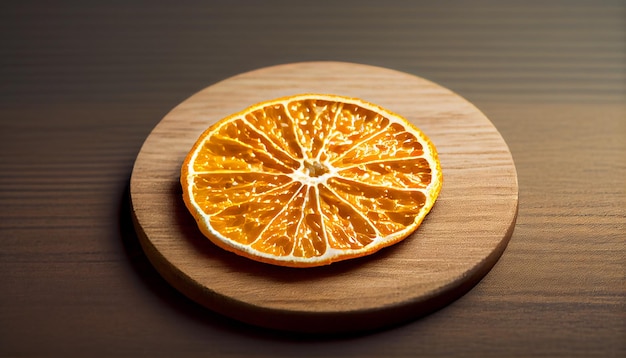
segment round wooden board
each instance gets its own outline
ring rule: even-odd
[[[213,310],[242,321],[271,328],[307,332],[341,332],[373,329],[411,319],[446,305],[466,292],[486,274],[503,252],[513,229],[517,213],[518,193],[516,170],[508,147],[492,123],[472,104],[445,88],[416,76],[383,68],[339,62],[310,62],[275,66],[238,75],[208,87],[183,102],[163,118],[146,140],[136,160],[130,184],[132,209],[138,236],[149,259],[167,281],[190,298]],[[437,202],[418,230],[403,241],[368,257],[335,263],[328,266],[304,269],[286,268],[260,263],[234,255],[215,246],[202,235],[184,205],[179,181],[180,169],[185,156],[201,133],[214,122],[258,102],[299,93],[327,93],[361,98],[404,116],[429,136],[439,151],[444,183]]]

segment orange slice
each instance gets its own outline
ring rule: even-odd
[[[185,204],[196,220],[202,233],[219,247],[254,260],[283,266],[306,267],[325,265],[333,262],[367,255],[400,241],[417,229],[435,202],[442,184],[441,168],[435,148],[431,142],[420,130],[400,116],[363,100],[332,95],[304,94],[263,102],[220,120],[203,133],[187,155],[181,170],[181,181]]]

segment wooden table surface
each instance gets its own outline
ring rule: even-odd
[[[0,356],[269,356],[273,357],[516,356],[625,356],[626,345],[626,4],[622,1],[481,1],[475,2],[383,1],[210,1],[194,3],[136,2],[2,2],[0,15]],[[508,143],[519,174],[519,215],[511,241],[499,262],[472,290],[447,307],[407,324],[366,334],[330,337],[296,335],[250,327],[206,310],[170,287],[154,270],[142,252],[129,215],[128,186],[133,162],[147,134],[171,108],[202,88],[239,73],[275,64],[320,60],[347,61],[385,67],[418,75],[444,85],[471,101],[488,116]]]

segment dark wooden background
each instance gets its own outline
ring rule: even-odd
[[[626,356],[626,3],[619,1],[319,1],[87,2],[10,1],[0,3],[0,356],[313,356],[318,357],[441,356]],[[476,104],[492,120],[509,145],[518,169],[520,196],[518,223],[508,248],[494,269],[470,292],[446,308],[408,324],[368,334],[344,337],[309,337],[269,331],[240,324],[201,308],[168,286],[150,266],[140,248],[130,220],[127,195],[132,164],[146,135],[172,107],[202,88],[233,75],[269,65],[310,60],[336,60],[376,65],[416,74],[450,88]]]

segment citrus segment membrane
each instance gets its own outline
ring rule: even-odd
[[[263,102],[225,118],[214,124],[203,133],[188,154],[181,169],[181,181],[185,203],[204,235],[220,247],[251,259],[283,266],[312,267],[370,254],[403,239],[416,230],[435,202],[442,184],[442,174],[435,147],[423,133],[405,119],[380,107],[358,99],[333,95],[305,94]]]

